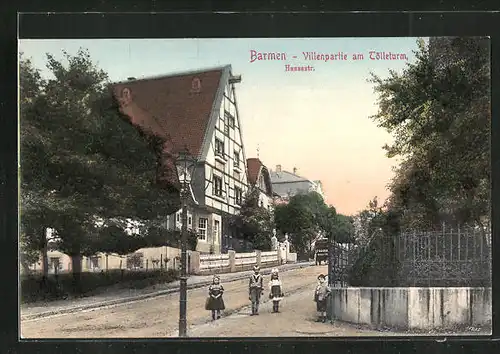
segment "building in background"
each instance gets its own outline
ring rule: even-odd
[[[230,224],[230,218],[239,212],[243,197],[247,190],[246,160],[234,84],[241,82],[241,77],[232,75],[230,64],[223,67],[141,79],[131,78],[112,87],[120,105],[120,111],[129,117],[132,123],[151,134],[160,137],[165,141],[162,146],[162,178],[174,187],[177,183],[174,157],[176,153],[185,147],[198,158],[198,164],[192,177],[191,190],[192,201],[188,213],[188,227],[196,231],[199,235],[197,251],[220,253],[223,237],[234,234]],[[168,228],[181,228],[180,211],[167,217]]]
[[[272,184],[269,171],[259,158],[248,158],[247,161],[248,184],[252,187],[258,189],[260,193],[259,196],[259,205],[266,208],[271,209],[273,202],[273,191]]]
[[[286,203],[290,197],[300,193],[305,193],[314,191],[321,195],[326,200],[322,187],[321,181],[317,180],[310,180],[297,174],[297,168],[292,169],[294,173],[282,170],[281,165],[277,165],[275,171],[270,171],[270,175],[272,184],[272,190],[277,196],[274,203],[279,204]]]

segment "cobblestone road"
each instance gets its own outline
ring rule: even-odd
[[[96,338],[165,337],[176,333],[178,326],[178,310],[179,293],[175,293],[154,298],[125,304],[91,310],[85,310],[77,313],[61,315],[55,317],[21,321],[21,334],[23,338]],[[282,273],[285,294],[292,294],[305,288],[304,296],[308,308],[314,309],[314,304],[311,300],[313,287],[316,282],[316,276],[321,272],[326,273],[326,266],[314,266],[293,270]],[[226,309],[224,317],[237,312],[249,305],[248,294],[248,279],[224,283],[226,291],[225,296]],[[204,310],[204,304],[207,294],[207,287],[203,288],[190,290],[188,294],[188,327],[195,329],[199,326],[210,321],[210,314]],[[291,306],[286,299],[284,303],[284,311],[288,311]],[[263,321],[262,316],[249,321]],[[264,276],[266,286],[270,276]],[[294,328],[290,323],[287,327]],[[280,321],[282,327],[284,322]]]

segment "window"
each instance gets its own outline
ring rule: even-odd
[[[179,222],[180,222],[180,213],[177,213],[176,216],[176,221]]]
[[[192,218],[190,215],[188,218],[188,225],[191,226],[192,224]]]
[[[234,128],[235,126],[235,117],[227,110],[225,110],[224,114],[226,122],[228,123],[231,128]]]
[[[235,202],[237,205],[241,205],[242,203],[243,196],[242,189],[238,187],[235,187]]]
[[[224,142],[219,139],[216,138],[215,141],[215,152],[217,156],[221,156],[223,157],[225,156],[224,149]]]
[[[222,178],[218,176],[214,176],[213,179],[213,194],[217,196],[222,197],[223,192],[222,189]]]
[[[199,218],[198,221],[198,238],[201,240],[206,240],[207,232],[208,219],[206,218]]]
[[[235,167],[239,168],[240,160],[239,152],[237,151],[235,151],[234,154],[234,167]]]

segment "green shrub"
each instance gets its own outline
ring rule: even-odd
[[[40,275],[29,275],[21,278],[21,301],[24,303],[43,300],[48,301],[70,297],[89,296],[103,291],[108,287],[117,285],[121,288],[132,288],[139,289],[158,284],[169,283],[178,279],[178,270],[164,270],[159,269],[150,271],[122,270],[112,270],[105,272],[93,273],[95,272],[81,272],[80,285],[79,290],[75,290],[73,276],[71,273],[62,273],[56,276],[52,275],[45,279]]]

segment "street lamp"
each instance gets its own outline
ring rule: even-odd
[[[187,307],[187,205],[190,192],[190,185],[193,172],[197,162],[197,159],[191,155],[187,147],[179,152],[175,162],[178,177],[180,185],[180,192],[182,208],[181,248],[181,263],[180,286],[179,321],[179,337],[185,337],[187,330],[187,321],[186,317]]]

